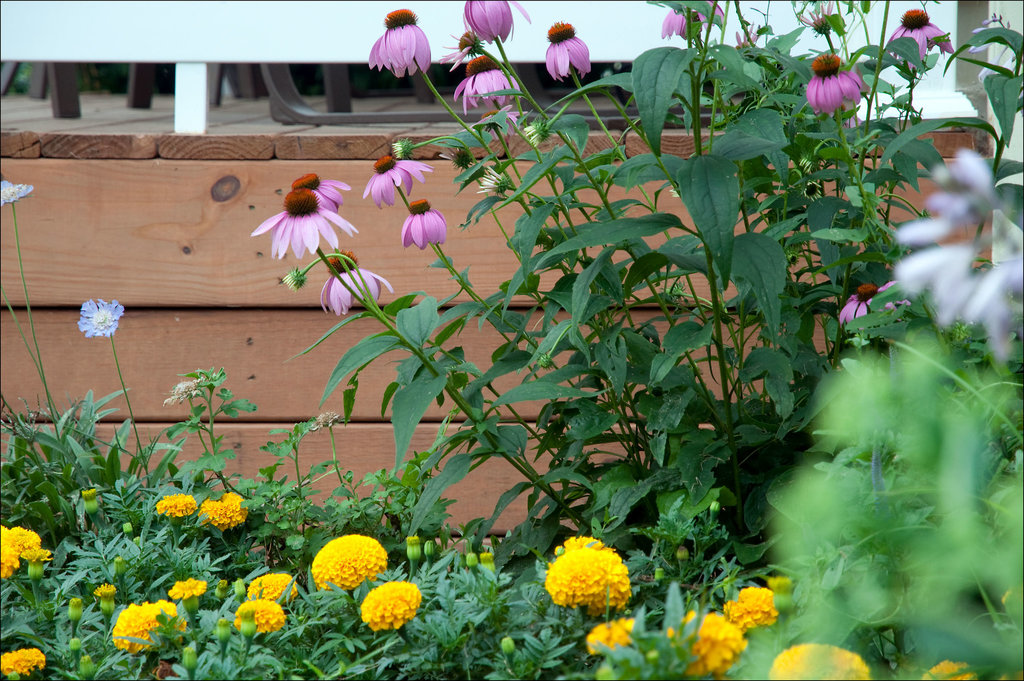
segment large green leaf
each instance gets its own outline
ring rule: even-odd
[[[416,533],[434,504],[448,487],[462,480],[470,470],[473,458],[472,454],[462,453],[449,458],[444,467],[438,475],[429,479],[413,511],[411,521],[410,534]]]
[[[759,347],[752,350],[745,360],[743,368],[740,373],[740,379],[747,383],[765,374],[764,380],[765,388],[774,403],[777,414],[782,418],[789,416],[792,412],[794,404],[794,397],[790,385],[793,378],[793,370],[789,358],[780,351],[766,347]]]
[[[992,110],[999,124],[1004,142],[1008,142],[1012,136],[1015,118],[1024,86],[1024,76],[1018,76],[1013,78],[997,74],[990,74],[983,80],[984,86],[992,106]]]
[[[392,403],[392,422],[396,447],[395,469],[399,469],[416,428],[430,404],[441,392],[445,387],[447,376],[443,373],[433,377],[427,372],[423,372],[408,385],[402,387],[395,393]]]
[[[684,162],[678,174],[679,192],[704,242],[710,250],[722,282],[728,281],[731,271],[734,234],[739,208],[739,187],[736,164],[729,160],[715,155],[704,155],[689,159]]]
[[[492,403],[494,407],[522,401],[541,400],[581,397],[595,397],[601,393],[596,391],[587,391],[540,379],[539,380],[523,383],[508,390]]]
[[[401,310],[396,317],[397,329],[404,337],[415,345],[421,346],[427,341],[439,322],[439,318],[437,310],[437,301],[432,297],[427,296],[416,306]]]
[[[365,337],[347,351],[339,361],[329,378],[320,402],[321,407],[337,386],[348,374],[398,346],[399,340],[389,332],[383,332],[378,334]]]
[[[752,292],[760,307],[771,335],[774,339],[778,335],[781,311],[780,295],[785,287],[787,267],[787,260],[783,249],[776,241],[760,233],[743,233],[736,237],[733,256],[734,272],[734,280],[741,291],[746,290]]]
[[[958,126],[971,127],[984,131],[993,137],[997,137],[995,129],[985,120],[973,117],[926,120],[907,129],[898,135],[887,145],[877,167],[882,167],[889,163],[893,156],[908,142],[926,134],[942,128]]]
[[[655,213],[649,215],[632,218],[622,218],[605,222],[590,223],[577,235],[561,243],[540,256],[535,267],[536,270],[544,269],[559,261],[564,254],[592,247],[620,243],[630,240],[654,235],[681,225],[678,216],[665,213]]]
[[[661,137],[668,111],[672,103],[675,90],[686,67],[692,58],[692,51],[667,46],[648,50],[637,57],[632,66],[632,79],[635,91],[634,95],[644,132],[651,150],[656,154],[661,155]],[[637,83],[643,84],[639,88],[635,87]]]

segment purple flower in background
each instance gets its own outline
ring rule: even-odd
[[[86,338],[101,336],[112,337],[117,330],[119,319],[124,315],[124,308],[116,299],[108,303],[102,299],[95,301],[91,299],[81,305],[81,315],[78,325],[80,331],[84,332]]]
[[[425,184],[424,172],[432,172],[432,168],[427,163],[411,160],[396,160],[392,155],[386,155],[378,159],[374,164],[375,174],[371,176],[364,191],[363,199],[369,195],[379,208],[383,208],[383,204],[394,205],[395,199],[395,186],[403,186],[407,195],[411,192],[413,178]]]
[[[841,310],[839,314],[839,322],[844,325],[849,323],[858,317],[863,316],[870,312],[870,306],[874,296],[890,287],[896,283],[895,281],[890,281],[880,287],[872,283],[868,283],[858,286],[855,293],[851,295],[847,302]]]
[[[906,12],[902,17],[900,27],[895,30],[890,38],[890,42],[902,37],[909,37],[915,40],[919,46],[921,59],[923,60],[929,48],[938,45],[942,52],[953,53],[952,45],[948,37],[948,32],[944,31],[931,22],[928,14],[924,10],[914,9]]]
[[[822,54],[811,63],[814,74],[807,86],[806,94],[809,104],[816,113],[830,114],[849,105],[855,105],[860,99],[866,87],[860,76],[855,71],[840,71],[841,60],[834,54]]]
[[[16,202],[33,191],[34,187],[32,185],[18,184],[14,184],[3,179],[0,183],[0,206]]]
[[[490,134],[494,141],[499,141],[499,133],[505,134],[512,128],[517,127],[519,115],[519,112],[513,109],[512,105],[507,105],[499,109],[490,111],[483,115],[480,121],[477,125],[483,126]]]
[[[798,18],[801,23],[811,28],[819,35],[830,35],[832,28],[828,17],[834,13],[834,2],[830,1],[823,6],[819,5],[817,11],[812,12],[806,17],[801,14]]]
[[[404,248],[414,244],[422,250],[426,248],[428,244],[441,244],[445,242],[447,225],[444,216],[437,210],[432,208],[426,198],[410,203],[410,214],[404,222],[402,232],[402,241]]]
[[[343,197],[339,191],[347,191],[351,189],[349,185],[340,181],[324,180],[315,174],[307,174],[292,182],[292,190],[303,188],[311,190],[319,201],[320,205],[330,210],[337,211],[343,203]]]
[[[457,87],[454,94],[454,100],[458,101],[459,97],[463,95],[464,113],[467,113],[470,106],[475,107],[482,104],[490,103],[493,107],[498,108],[506,104],[510,98],[506,95],[489,96],[489,93],[512,88],[509,81],[496,62],[487,56],[482,56],[474,59],[467,64],[466,71],[467,76]]]
[[[341,256],[328,256],[328,261],[339,274],[340,279],[332,275],[325,283],[321,292],[321,304],[324,311],[331,310],[338,316],[347,314],[357,296],[361,301],[364,295],[369,294],[375,302],[379,300],[382,284],[393,293],[393,289],[388,281],[376,274],[358,267],[355,256],[345,251],[344,255],[349,260],[343,264]],[[344,265],[349,265],[347,271]]]
[[[513,17],[510,5],[514,5],[527,21],[531,22],[529,16],[520,4],[514,0],[510,2],[503,0],[470,0],[465,3],[464,14],[464,23],[466,28],[485,42],[492,42],[499,37],[503,42],[508,40],[513,31]]]
[[[418,68],[425,73],[431,62],[430,48],[426,35],[417,25],[417,16],[409,10],[403,9],[390,12],[385,19],[386,32],[372,46],[369,58],[369,67],[382,70],[386,67],[397,77],[415,73]]]
[[[591,68],[589,50],[585,43],[577,37],[574,27],[570,24],[562,22],[557,22],[548,30],[548,39],[550,43],[546,53],[546,64],[548,73],[556,80],[560,80],[569,75],[570,64],[582,76],[589,72]]]
[[[338,238],[331,225],[334,224],[351,236],[358,230],[346,220],[330,210],[322,206],[313,191],[304,187],[293,190],[286,195],[284,203],[285,210],[263,222],[250,236],[256,236],[272,230],[272,257],[283,258],[287,252],[289,244],[297,257],[301,258],[306,250],[312,255],[319,245],[319,238],[321,234],[333,248],[338,248]]]
[[[707,22],[707,17],[702,13],[694,10],[679,12],[671,9],[663,21],[662,32],[663,39],[674,35],[678,35],[686,39],[688,24],[688,13],[690,18],[700,22]],[[724,12],[715,1],[713,12],[718,18],[724,19]]]
[[[480,55],[482,47],[482,43],[479,38],[471,31],[467,31],[461,37],[457,38],[457,45],[452,47],[447,47],[444,49],[452,49],[457,51],[442,56],[438,61],[440,63],[452,63],[452,67],[449,71],[453,72],[467,57],[475,57]]]

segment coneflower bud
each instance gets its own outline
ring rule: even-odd
[[[285,274],[281,281],[284,285],[292,291],[297,291],[304,287],[307,282],[308,278],[300,269],[296,268]]]
[[[542,368],[550,368],[553,364],[551,356],[547,353],[541,353],[538,357],[537,362],[538,366]]]
[[[392,144],[392,149],[395,159],[400,160],[405,160],[410,159],[414,146],[413,142],[407,138],[398,138]]]

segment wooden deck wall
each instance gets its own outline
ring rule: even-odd
[[[430,268],[434,254],[400,246],[404,207],[379,209],[361,195],[375,158],[387,150],[394,133],[362,130],[344,135],[280,128],[275,134],[186,136],[147,134],[36,133],[29,130],[3,132],[3,179],[36,186],[31,197],[16,204],[23,261],[42,356],[51,390],[61,406],[91,390],[99,397],[121,389],[107,339],[83,337],[77,328],[80,304],[91,298],[117,299],[127,308],[114,340],[137,419],[150,435],[185,415],[184,407],[162,405],[178,375],[198,368],[226,368],[228,388],[259,405],[257,412],[223,424],[227,442],[239,453],[233,469],[251,477],[269,461],[259,449],[271,430],[316,416],[328,374],[348,347],[376,327],[368,320],[349,325],[308,355],[292,359],[340,320],[319,308],[319,291],[324,278],[315,270],[307,288],[291,293],[279,280],[297,262],[292,253],[282,260],[270,258],[270,236],[248,236],[265,219],[280,211],[283,197],[293,179],[310,172],[351,184],[340,213],[360,230],[354,239],[341,234],[342,247],[355,251],[362,266],[388,278],[398,295],[419,290],[439,299],[457,291],[444,270]],[[471,189],[456,196],[451,166],[428,147],[419,155],[435,160],[427,184],[414,186],[413,198],[426,198],[449,219],[447,253],[481,290],[490,291],[510,276],[515,265],[493,220],[487,218],[463,231],[457,226],[480,197]],[[357,476],[394,465],[394,445],[389,422],[380,415],[380,399],[394,372],[380,361],[362,375],[353,423],[340,431],[339,457]],[[10,315],[2,315],[2,393],[9,402],[24,399],[30,408],[43,403],[40,384]],[[489,514],[499,493],[519,480],[509,467],[497,461],[474,472],[455,489],[457,522]],[[25,329],[26,318],[9,208],[2,211],[2,285]],[[469,358],[486,368],[494,334],[471,326],[461,336]],[[432,442],[443,410],[433,407],[417,430],[412,447],[423,449]],[[330,458],[329,440],[319,432],[304,442],[304,463]],[[944,154],[971,144],[969,135],[956,133],[938,137]],[[692,139],[674,134],[666,144],[683,153],[692,148]],[[511,507],[499,525],[507,526],[525,512],[522,504]],[[106,429],[128,417],[123,398],[112,403],[120,409]],[[341,412],[339,390],[322,408]],[[500,216],[510,230],[517,214],[508,209]],[[184,454],[197,456],[193,441]],[[596,149],[603,139],[591,136]]]

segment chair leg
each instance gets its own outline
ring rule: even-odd
[[[28,96],[34,99],[45,99],[46,95],[48,82],[47,77],[47,63],[35,62],[32,66]]]
[[[128,96],[127,104],[128,108],[143,109],[150,109],[152,105],[152,98],[155,82],[155,74],[156,64],[150,63],[132,63],[129,67]]]
[[[81,112],[77,85],[76,64],[67,62],[52,62],[47,64],[48,78],[51,83],[51,104],[54,117],[59,118],[81,118]]]
[[[348,64],[332,64],[322,64],[325,91],[327,112],[352,112],[351,86]]]
[[[0,73],[0,85],[2,85],[2,91],[0,91],[0,95],[6,95],[10,88],[20,65],[20,62],[4,62],[2,68],[2,73]]]

